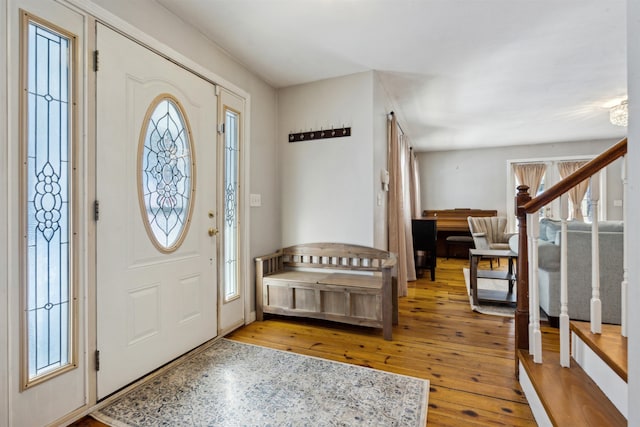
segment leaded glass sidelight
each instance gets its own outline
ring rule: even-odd
[[[239,169],[239,114],[234,111],[225,109],[224,170],[224,201],[223,254],[224,264],[223,268],[224,286],[224,300],[228,301],[239,296],[238,289],[238,191]]]
[[[190,218],[194,186],[193,180],[195,167],[188,123],[179,102],[169,95],[160,95],[149,107],[141,134],[138,165],[139,191],[143,221],[153,244],[161,251],[166,253],[174,251],[180,246],[187,232]]]
[[[75,340],[74,313],[72,204],[74,204],[72,179],[73,117],[73,66],[74,37],[35,20],[25,13],[23,24],[26,39],[23,45],[23,66],[24,85],[23,110],[24,114],[23,143],[24,166],[23,195],[25,202],[25,249],[24,276],[25,280],[24,299],[24,347],[26,355],[23,359],[25,377],[23,387],[32,385],[75,365],[74,344]]]

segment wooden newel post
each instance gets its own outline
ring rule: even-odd
[[[531,200],[529,193],[529,187],[525,185],[521,185],[517,187],[518,192],[515,201],[516,211],[515,213],[518,220],[518,248],[517,271],[517,304],[515,314],[515,351],[516,377],[518,374],[518,369],[519,363],[517,354],[518,350],[529,350],[529,305],[528,260],[527,214],[524,209],[524,205]]]

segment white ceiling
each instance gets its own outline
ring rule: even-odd
[[[626,0],[155,0],[195,27],[239,61],[277,88],[370,70],[378,70],[405,132],[416,150],[423,151],[624,137],[627,129],[609,124],[608,108],[626,97]]]

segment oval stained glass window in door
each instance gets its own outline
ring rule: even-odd
[[[165,253],[173,252],[179,247],[186,235],[190,220],[194,194],[195,160],[188,121],[179,102],[172,95],[164,94],[157,97],[151,104],[147,111],[140,137],[138,155],[138,190],[143,221],[150,238],[158,250]]]

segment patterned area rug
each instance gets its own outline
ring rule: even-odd
[[[515,310],[515,304],[501,303],[493,303],[488,301],[478,300],[479,305],[474,305],[470,291],[469,268],[463,268],[463,272],[471,309],[479,313],[509,317],[513,317]],[[503,280],[499,280],[480,278],[478,281],[478,289],[501,291],[504,291],[506,296],[508,286],[507,282]],[[514,286],[513,293],[516,294],[516,286]]]
[[[388,426],[426,426],[426,421],[429,381],[267,348],[221,339],[208,348],[186,359],[166,372],[137,387],[108,406],[90,415],[111,426]]]

